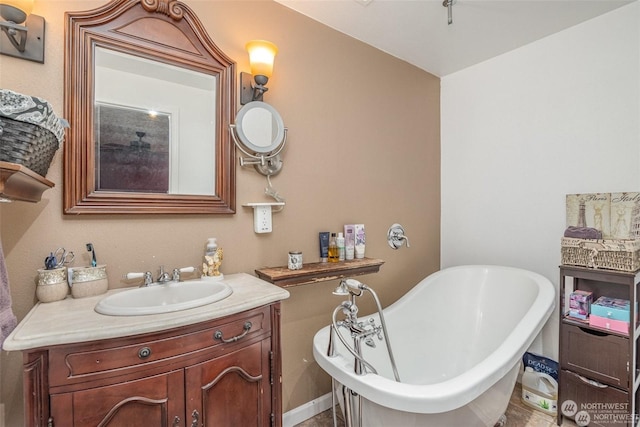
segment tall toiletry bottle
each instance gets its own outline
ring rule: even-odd
[[[355,255],[355,228],[353,224],[344,225],[345,245],[345,256],[346,260],[353,260]]]
[[[355,258],[360,259],[364,258],[365,252],[365,240],[366,242],[365,233],[365,229],[364,224],[355,224]]]
[[[339,261],[344,261],[345,259],[345,237],[344,237],[342,232],[339,232],[337,237],[336,239],[336,243],[338,251],[338,255]]]
[[[328,261],[331,262],[338,262],[339,260],[338,250],[336,240],[336,233],[331,233],[330,240],[329,239],[328,257]]]
[[[319,234],[320,256],[321,262],[327,262],[328,260],[329,237],[329,232],[320,232]]]

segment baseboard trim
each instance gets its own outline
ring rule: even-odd
[[[283,427],[292,427],[317,415],[331,408],[332,398],[331,393],[328,393],[320,397],[293,409],[283,414]]]

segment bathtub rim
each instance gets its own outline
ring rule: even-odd
[[[533,303],[502,343],[484,359],[468,370],[457,376],[435,384],[421,385],[398,383],[392,380],[375,374],[357,375],[352,371],[352,357],[337,356],[332,358],[326,357],[326,343],[328,342],[329,326],[324,327],[315,334],[313,341],[313,352],[315,360],[330,376],[364,397],[380,405],[399,410],[417,413],[438,413],[454,410],[471,402],[487,390],[510,371],[519,361],[547,322],[555,308],[556,290],[552,282],[540,274],[522,268],[486,264],[488,265],[464,265],[449,267],[433,273],[423,279],[394,303],[385,308],[385,312],[392,311],[413,294],[419,291],[420,285],[436,280],[441,276],[456,270],[469,269],[485,271],[489,269],[516,272],[531,278],[538,284],[538,294]]]

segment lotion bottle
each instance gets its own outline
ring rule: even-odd
[[[344,261],[345,259],[345,237],[344,237],[342,232],[339,232],[337,237],[336,239],[336,243],[338,251],[338,257],[339,261]]]
[[[360,259],[364,258],[365,252],[365,240],[366,242],[365,233],[365,228],[364,224],[355,224],[355,258]]]
[[[355,256],[355,228],[353,224],[344,225],[345,247],[345,256],[346,260],[353,260]]]

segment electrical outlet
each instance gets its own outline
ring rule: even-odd
[[[254,206],[254,229],[255,233],[267,233],[272,232],[272,210],[270,205],[265,205],[261,206]]]

